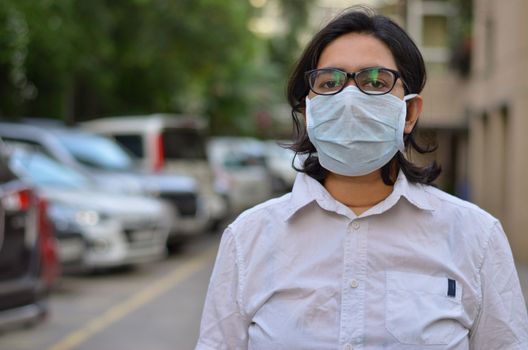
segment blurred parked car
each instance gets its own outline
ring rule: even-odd
[[[140,170],[135,159],[117,143],[110,138],[74,128],[66,128],[52,123],[42,124],[38,126],[34,125],[11,123],[0,123],[0,136],[7,142],[28,144],[45,153],[62,163],[93,178],[99,186],[108,191],[138,194],[147,194],[151,196],[160,198],[170,204],[173,211],[172,215],[179,218],[171,229],[168,241],[169,247],[177,245],[184,241],[190,236],[202,233],[206,228],[208,216],[198,184],[192,177],[180,175],[176,172],[164,174],[145,171]]]
[[[154,114],[152,115],[109,117],[94,120],[81,124],[85,129],[111,137],[121,144],[141,160],[144,167],[150,170],[165,173],[182,173],[193,177],[197,180],[206,200],[206,207],[209,217],[210,226],[214,226],[226,218],[227,212],[226,204],[222,197],[214,191],[214,179],[213,172],[207,160],[205,131],[206,125],[203,120],[196,117],[190,117],[171,114]]]
[[[10,166],[13,171],[36,187],[40,195],[49,202],[49,216],[54,225],[59,243],[59,251],[65,267],[70,265],[75,269],[89,270],[100,268],[137,264],[162,258],[166,252],[166,241],[173,217],[165,203],[156,199],[143,196],[102,192],[92,185],[88,178],[76,171],[63,165],[41,153],[15,148],[10,153]]]
[[[51,226],[47,218],[45,201],[37,197],[31,188],[10,171],[3,152],[4,146],[0,141],[0,330],[17,325],[23,325],[35,322],[43,318],[47,312],[47,294],[60,272],[55,241]]]
[[[291,191],[297,172],[293,167],[295,152],[287,148],[283,147],[283,144],[288,144],[288,141],[282,141],[270,140],[265,142],[265,154],[266,164],[272,177],[273,189],[275,193],[282,193]],[[295,157],[295,166],[300,167],[299,161]]]
[[[215,137],[210,139],[207,147],[209,158],[215,172],[216,186],[218,192],[223,193],[228,200],[230,209],[233,213],[237,213],[256,204],[271,198],[273,194],[271,177],[266,167],[264,144],[260,141],[256,139],[245,137]]]

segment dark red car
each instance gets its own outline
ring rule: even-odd
[[[3,145],[0,141],[0,330],[14,325],[31,323],[43,318],[47,312],[46,300],[49,290],[57,278],[60,272],[54,234],[48,219],[46,209],[46,202],[38,198],[30,187],[19,179],[9,170],[3,151]]]

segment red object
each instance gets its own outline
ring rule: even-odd
[[[21,210],[26,210],[29,208],[31,200],[32,194],[31,190],[27,189],[28,190],[25,190],[18,192],[19,206]]]
[[[163,169],[165,161],[164,155],[163,142],[163,138],[162,134],[158,134],[155,139],[155,157],[153,167],[155,172],[156,171],[160,171]]]
[[[31,189],[24,189],[9,193],[3,198],[2,204],[4,208],[9,211],[26,211],[30,208],[33,195]]]
[[[42,264],[41,275],[47,288],[50,288],[56,281],[61,273],[60,268],[60,264],[55,236],[54,237],[53,227],[48,216],[47,210],[48,204],[44,199],[36,197],[38,224],[37,228],[39,236],[39,246],[41,254],[41,262]]]

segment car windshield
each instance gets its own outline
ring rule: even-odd
[[[60,141],[67,149],[76,160],[88,166],[106,170],[119,171],[129,171],[134,169],[136,161],[130,154],[114,141],[103,136],[77,133],[67,134],[66,133],[59,136]]]
[[[29,153],[15,152],[10,156],[10,161],[15,172],[17,172],[22,176],[28,178],[28,180],[38,186],[45,186],[71,188],[81,189],[91,186],[91,181],[82,174],[57,162],[54,160],[42,154],[36,153]]]
[[[180,128],[168,128],[163,131],[163,145],[165,158],[170,159],[196,159],[201,160],[206,159],[206,155],[205,146],[206,142],[203,134],[199,131],[194,129]]]
[[[241,152],[237,153],[230,153],[225,156],[223,164],[227,168],[234,168],[232,169],[241,168],[253,167],[257,166],[260,167],[265,166],[265,160],[263,156],[254,155]]]
[[[266,167],[266,161],[262,142],[245,138],[233,139],[226,139],[218,138],[210,141],[208,148],[209,150],[209,155],[212,163],[218,165],[234,170],[238,169],[240,170],[251,167]]]
[[[294,158],[295,152],[288,148],[286,148],[282,146],[274,141],[270,141],[267,146],[267,151],[269,156],[273,158],[290,161]]]

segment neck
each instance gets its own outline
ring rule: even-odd
[[[324,186],[331,195],[338,201],[349,207],[357,215],[359,215],[383,200],[389,196],[394,187],[386,185],[382,180],[380,170],[363,176],[354,177],[344,176],[332,173],[329,173],[324,180]]]

